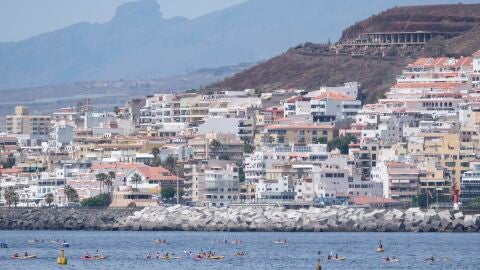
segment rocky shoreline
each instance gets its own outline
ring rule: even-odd
[[[317,208],[294,210],[288,210],[277,207],[240,207],[220,208],[190,207],[177,205],[168,207],[149,207],[141,210],[135,209],[30,209],[0,210],[0,229],[7,230],[120,230],[147,231],[173,230],[186,231],[255,231],[316,232],[476,232],[480,230],[480,214],[471,215],[447,210],[422,210],[418,208],[412,208],[404,210],[396,209],[374,209],[339,207]]]

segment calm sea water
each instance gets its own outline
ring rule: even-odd
[[[480,234],[420,233],[254,233],[190,232],[101,232],[79,231],[0,231],[0,240],[9,244],[10,248],[0,250],[0,269],[34,269],[38,270],[59,269],[195,269],[203,270],[222,269],[314,269],[318,251],[322,252],[322,269],[480,269],[480,258],[479,254]],[[50,240],[65,239],[71,246],[65,250],[70,263],[66,266],[58,266],[55,262],[60,246],[46,242],[29,246],[28,240],[33,238]],[[195,260],[185,255],[184,250],[196,252],[203,250],[211,250],[220,255],[226,255],[225,259],[219,261]],[[149,251],[170,252],[184,257],[182,259],[168,261],[157,259],[148,260],[144,258]],[[104,261],[83,261],[79,258],[87,251],[93,255],[97,249],[109,258]],[[13,260],[9,257],[16,251],[23,254],[27,249],[30,254],[38,255],[36,260]],[[346,261],[326,261],[325,257],[331,252],[347,257]],[[375,253],[376,244],[381,239],[387,251],[383,254]],[[244,242],[240,245],[215,243],[216,239],[222,242],[226,240],[240,239]],[[395,256],[401,259],[399,263],[385,263],[382,258],[386,256]],[[154,239],[164,238],[171,243],[165,246],[155,244]],[[288,246],[276,245],[271,242],[278,239],[288,239]],[[234,253],[239,250],[243,250],[249,254],[244,257],[235,257]],[[436,262],[427,262],[424,258],[434,255]]]

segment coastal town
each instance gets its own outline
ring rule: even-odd
[[[290,208],[323,207],[333,205],[377,207],[415,207],[458,208],[479,206],[480,196],[479,124],[480,120],[480,50],[472,55],[457,57],[418,58],[408,64],[396,78],[396,83],[374,103],[362,105],[360,83],[346,82],[309,91],[302,89],[279,89],[269,92],[252,89],[233,91],[226,89],[207,89],[175,93],[153,93],[148,96],[134,98],[110,111],[97,111],[89,98],[80,100],[75,107],[60,108],[49,115],[38,115],[30,112],[28,107],[20,104],[5,118],[5,130],[0,136],[0,205],[15,207],[73,207],[88,206],[139,207],[174,204],[214,207],[250,205],[272,205]]]

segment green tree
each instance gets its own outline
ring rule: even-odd
[[[13,187],[8,187],[5,192],[4,194],[4,198],[6,202],[9,207],[13,204],[14,204],[16,208],[16,206],[19,200],[19,195],[18,195]]]
[[[209,146],[212,147],[220,147],[222,145],[221,142],[220,142],[217,140],[213,139],[210,143]]]
[[[357,140],[356,137],[352,136],[340,136],[328,142],[327,144],[329,151],[330,151],[337,148],[338,149],[340,150],[341,154],[348,154],[349,148],[349,144],[356,141]]]
[[[414,205],[422,208],[426,208],[433,204],[437,203],[437,197],[436,193],[426,194],[428,193],[422,193],[412,199],[414,200],[412,201]],[[452,202],[452,199],[450,195],[442,194],[438,194],[438,201],[439,203]],[[428,195],[428,200],[427,198]]]
[[[108,178],[108,175],[104,173],[99,173],[95,175],[96,179],[99,183],[99,187],[101,191],[102,194],[103,192],[103,186]]]
[[[163,161],[162,165],[166,170],[167,168],[170,172],[174,172],[177,171],[177,167],[176,169],[177,164],[177,160],[172,156],[168,156],[164,162]]]
[[[160,166],[161,162],[160,157],[159,159],[160,150],[156,147],[154,147],[151,151],[151,153],[154,157],[150,165],[154,167],[156,167]]]
[[[244,181],[245,183],[245,173],[244,168],[245,167],[241,166],[240,165],[238,174],[239,178],[239,182],[243,183]]]
[[[131,178],[131,182],[135,184],[135,190],[139,191],[138,190],[138,182],[139,184],[142,180],[141,176],[137,173],[136,173],[134,174],[133,174]]]
[[[467,207],[474,208],[480,208],[480,197],[477,197],[469,201],[468,202],[466,205]]]
[[[160,152],[159,148],[155,147],[153,149],[152,147],[151,154],[155,157],[153,158],[157,158]]]
[[[1,161],[0,164],[3,168],[13,168],[11,167],[15,166],[16,160],[13,154],[9,154],[6,159]]]
[[[112,190],[112,187],[115,179],[116,177],[116,175],[114,171],[109,171],[107,177],[104,181],[105,185],[107,186],[108,192],[109,194]]]
[[[67,197],[68,202],[77,202],[79,201],[79,197],[77,191],[72,187],[68,185],[65,185],[64,188],[64,192]]]
[[[244,153],[253,153],[255,150],[255,146],[251,144],[245,144],[244,147]]]
[[[46,194],[44,198],[46,203],[47,203],[50,208],[51,203],[54,201],[54,195],[51,193],[47,193],[49,194]]]
[[[165,187],[161,189],[161,193],[160,193],[162,198],[165,199],[170,199],[174,197],[176,193],[176,190],[172,187]]]
[[[111,197],[107,194],[100,194],[93,197],[87,198],[81,201],[81,205],[85,207],[107,207],[111,202]]]
[[[320,138],[315,138],[311,141],[315,144],[323,144],[327,143],[327,138],[325,137],[318,137]]]

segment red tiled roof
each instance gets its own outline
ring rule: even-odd
[[[91,167],[92,170],[97,170],[116,169],[134,169],[140,167],[148,167],[148,166],[142,163],[101,163],[99,164],[93,164]]]
[[[12,168],[0,168],[0,173],[5,174],[17,174],[23,172],[22,168],[14,167]]]
[[[430,58],[419,58],[412,63],[407,66],[423,66],[429,63],[432,59]]]
[[[168,180],[177,180],[177,177],[177,176],[170,173],[170,171],[162,167],[152,167],[147,166],[143,167],[139,167],[135,169],[138,171],[144,176],[148,179],[153,180],[165,181]],[[179,177],[178,179],[181,180]]]
[[[473,57],[460,57],[459,59],[455,59],[454,63],[449,62],[449,58],[445,57],[442,57],[438,58],[419,58],[412,63],[407,66],[410,67],[430,67],[430,68],[438,66],[452,67],[454,66],[456,67],[468,65],[472,65],[473,61]],[[480,55],[475,55],[474,53],[474,56],[480,56]]]
[[[463,86],[468,86],[468,84],[462,83],[451,83],[435,82],[433,83],[398,83],[393,86],[392,85],[392,89],[411,88],[433,88],[446,89],[450,89],[457,88]]]
[[[473,54],[473,56],[480,57],[480,50],[477,51]]]
[[[329,91],[317,96],[312,98],[312,99],[317,100],[345,100],[343,101],[351,100],[355,100],[355,98],[349,95],[344,94],[339,92],[333,91]]]
[[[304,101],[308,100],[308,99],[302,96],[294,96],[290,98],[285,101],[287,103],[293,103],[297,101]]]

